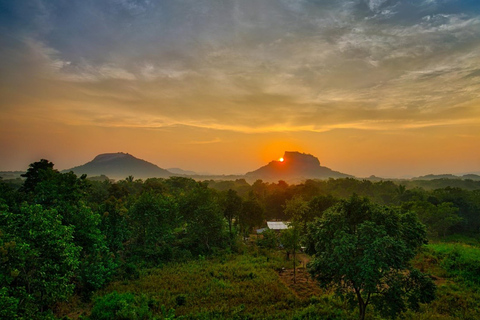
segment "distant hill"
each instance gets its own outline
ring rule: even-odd
[[[478,181],[480,180],[480,175],[476,174],[466,174],[461,177],[464,179],[469,179],[473,180]]]
[[[178,168],[167,168],[166,170],[170,172],[170,173],[182,175],[197,175],[199,174],[193,171],[185,170]]]
[[[0,171],[0,178],[5,179],[3,180],[12,179],[22,178],[21,175],[22,174],[23,174],[27,171]]]
[[[477,181],[480,180],[480,176],[475,174],[466,174],[462,176],[459,176],[451,174],[439,174],[437,175],[431,174],[427,175],[413,178],[410,180],[427,180],[448,179],[461,179],[463,180],[468,179]]]
[[[142,179],[154,177],[168,177],[172,175],[170,172],[142,159],[139,159],[127,153],[118,152],[120,153],[111,153],[101,154],[97,156],[91,161],[83,165],[66,170],[63,172],[73,171],[76,175],[86,174],[89,176],[99,176],[103,175],[113,179],[123,179],[131,175],[135,178],[142,178]]]
[[[438,175],[432,174],[428,174],[428,175],[416,177],[412,178],[412,180],[426,180],[443,179],[460,179],[462,178],[452,174],[436,174]]]
[[[246,178],[255,178],[270,181],[286,180],[287,181],[297,181],[303,179],[315,179],[340,178],[353,177],[353,176],[332,170],[326,167],[321,166],[319,159],[311,155],[298,152],[290,152],[286,151],[283,157],[283,161],[272,161],[268,164],[254,171],[246,173]]]

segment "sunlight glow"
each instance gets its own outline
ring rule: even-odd
[[[280,162],[284,162],[284,158],[283,157],[279,159]]]

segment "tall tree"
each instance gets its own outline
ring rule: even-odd
[[[300,248],[300,227],[305,231],[307,230],[307,222],[311,220],[309,214],[311,211],[309,207],[308,202],[304,201],[301,196],[295,196],[291,199],[286,201],[285,207],[284,211],[286,216],[290,218],[290,223],[287,230],[282,231],[282,243],[286,250],[293,253],[294,281],[296,284],[296,254]]]
[[[418,248],[426,242],[425,228],[417,219],[416,215],[411,213],[401,214],[395,209],[370,203],[368,199],[355,196],[341,202],[324,213],[323,217],[310,225],[307,240],[307,252],[313,255],[313,259],[309,266],[310,273],[322,286],[335,288],[339,294],[354,294],[358,303],[359,311],[359,319],[364,320],[368,304],[374,303],[384,316],[394,316],[408,307],[417,308],[419,302],[428,302],[434,299],[435,286],[429,278],[412,268],[409,262],[415,255]]]
[[[419,218],[427,227],[429,231],[433,236],[444,237],[451,228],[459,224],[463,221],[463,218],[458,215],[459,209],[449,202],[446,202],[435,205],[426,201],[421,201],[417,202],[404,204],[404,207],[411,207],[412,211],[416,212]]]
[[[85,196],[88,192],[90,185],[83,174],[79,179],[73,172],[61,173],[53,169],[54,164],[42,158],[40,162],[33,162],[25,175],[26,179],[23,188],[27,193],[29,201],[34,204],[39,204],[46,208],[56,210],[61,218],[63,226],[71,227],[73,231],[73,243],[81,249],[79,257],[80,263],[76,275],[76,288],[84,297],[88,298],[92,292],[108,282],[116,266],[107,245],[105,238],[100,229],[101,218],[99,214],[92,211],[84,202]]]
[[[241,232],[244,237],[248,235],[249,231],[254,227],[260,226],[264,222],[265,216],[265,210],[260,204],[253,192],[249,194],[249,198],[243,203],[241,212],[240,213],[239,220]]]
[[[339,201],[331,195],[318,195],[320,196],[316,196],[310,200],[308,204],[309,208],[309,211],[307,216],[308,218],[308,222],[312,221],[317,217],[321,217],[325,211],[334,205]]]
[[[47,175],[51,174],[53,170],[54,164],[46,159],[41,159],[40,161],[30,164],[28,169],[26,173],[21,175],[22,177],[26,178],[22,190],[28,193],[34,191],[37,184],[45,179]]]
[[[141,195],[129,211],[129,220],[132,231],[133,240],[131,253],[135,255],[139,253],[145,258],[154,262],[161,260],[167,260],[171,258],[171,244],[174,238],[173,229],[179,226],[178,204],[174,198],[168,196],[158,195],[148,192]]]
[[[222,203],[223,207],[223,216],[227,219],[229,228],[229,234],[231,239],[233,239],[232,226],[233,220],[239,218],[240,213],[242,209],[242,197],[238,196],[237,192],[229,188],[228,191],[224,195]]]
[[[0,309],[8,310],[8,318],[17,319],[37,319],[57,302],[66,300],[73,292],[74,286],[72,279],[79,265],[79,253],[81,248],[75,245],[73,241],[74,226],[66,226],[62,224],[62,217],[54,210],[48,210],[39,205],[23,205],[18,213],[13,213],[4,205],[0,204],[0,297]],[[0,311],[0,315],[6,315]]]
[[[281,236],[281,242],[284,247],[288,252],[292,252],[293,256],[294,281],[296,284],[296,254],[300,249],[300,227],[296,221],[289,224],[289,228],[282,231]]]
[[[291,199],[286,201],[284,208],[284,212],[287,219],[291,221],[295,221],[297,225],[298,224],[302,224],[301,225],[305,232],[307,228],[307,222],[311,221],[309,203],[300,196],[295,196]]]
[[[180,215],[184,218],[186,227],[185,229],[186,235],[185,243],[193,254],[203,254],[211,252],[214,247],[224,247],[226,238],[225,225],[217,194],[214,190],[208,188],[206,184],[200,183],[195,183],[195,186],[180,197]]]

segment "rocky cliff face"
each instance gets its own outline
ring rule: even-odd
[[[316,169],[320,167],[320,162],[317,158],[312,155],[303,153],[286,151],[283,157],[284,161],[283,163],[293,168],[294,167],[298,169],[302,168],[307,169]]]
[[[267,165],[246,174],[247,177],[251,178],[255,178],[273,181],[284,180],[296,180],[314,178],[319,179],[353,177],[350,175],[341,173],[320,165],[320,161],[312,155],[298,152],[290,152],[286,151],[283,157],[284,161],[272,161]]]

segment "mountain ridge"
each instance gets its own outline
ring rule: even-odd
[[[129,176],[133,176],[136,178],[152,178],[154,177],[165,178],[173,175],[167,170],[161,168],[154,164],[144,160],[135,157],[128,153],[118,152],[116,153],[106,153],[97,155],[93,160],[82,165],[65,170],[62,172],[67,172],[71,171],[78,175],[85,174],[89,176],[97,176],[104,175],[110,178],[117,179],[123,179]]]
[[[266,165],[245,174],[246,177],[256,177],[272,181],[273,180],[293,180],[317,178],[318,179],[355,177],[352,175],[342,173],[320,165],[320,161],[311,154],[301,153],[297,151],[285,151],[283,158],[277,161],[272,161]]]

